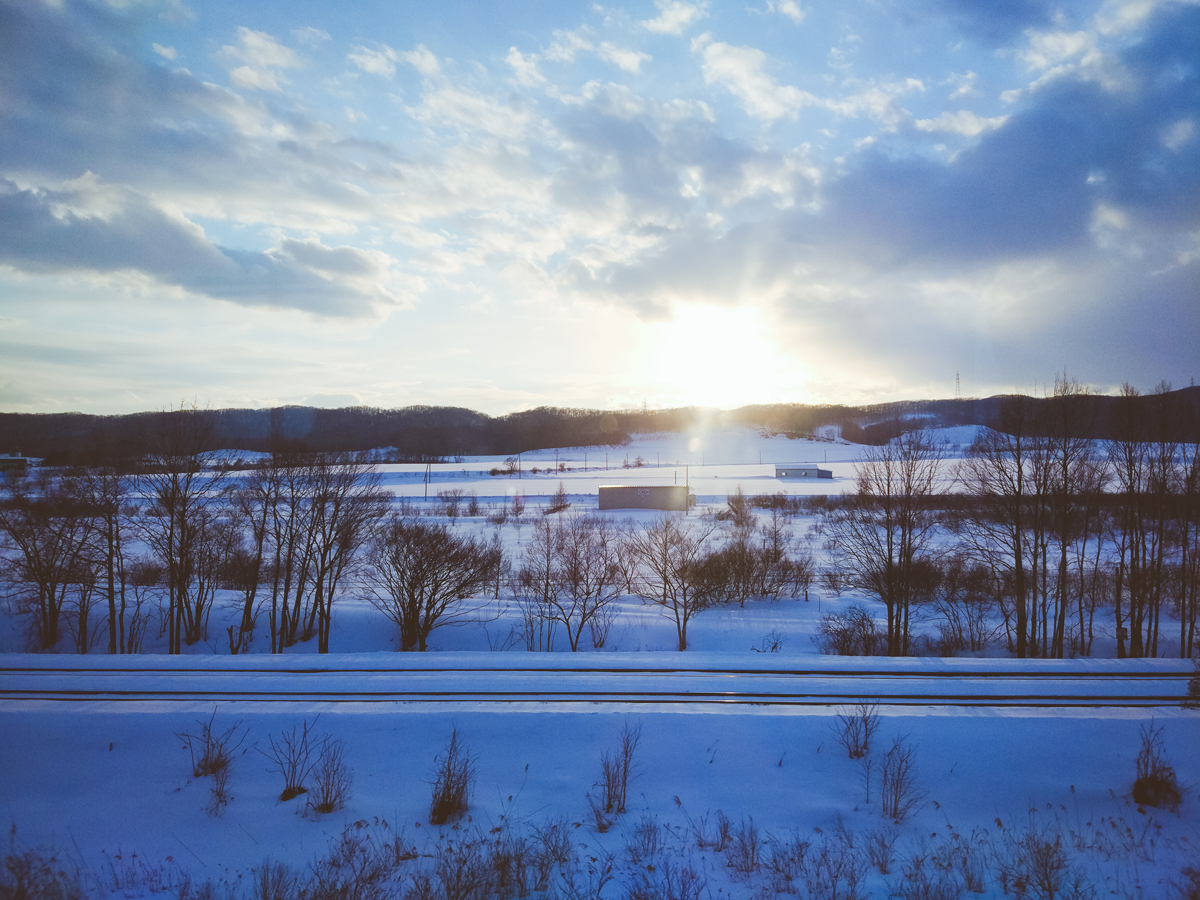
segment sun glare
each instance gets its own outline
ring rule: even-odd
[[[651,356],[648,367],[653,381],[670,404],[711,406],[729,408],[756,402],[769,402],[785,398],[795,400],[808,375],[800,361],[785,356],[770,335],[770,326],[758,309],[746,307],[730,309],[705,305],[677,306],[673,320],[653,325],[654,333],[648,349]]]

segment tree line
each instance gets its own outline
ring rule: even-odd
[[[907,656],[913,649],[912,616],[915,608],[935,606],[962,649],[976,649],[984,617],[977,612],[994,600],[1009,649],[1018,657],[1061,657],[1090,653],[1099,608],[1111,609],[1118,657],[1157,657],[1167,609],[1178,619],[1179,654],[1186,659],[1195,649],[1197,604],[1200,599],[1200,407],[1194,393],[1173,392],[1163,383],[1145,397],[1128,384],[1110,406],[1107,440],[1090,441],[1096,408],[1088,389],[1064,377],[1056,381],[1053,395],[1041,404],[1021,395],[1004,399],[994,428],[985,429],[954,468],[950,485],[943,479],[944,451],[925,431],[910,432],[868,453],[857,469],[857,494],[827,513],[829,544],[839,576],[856,588],[880,598],[886,609],[886,653]],[[829,624],[837,639],[850,642],[866,626],[860,621]]]
[[[929,431],[906,431],[886,444],[869,448],[856,469],[856,492],[839,497],[733,496],[718,515],[624,527],[604,518],[570,515],[528,516],[520,499],[491,516],[493,524],[533,525],[520,557],[509,559],[495,533],[490,540],[430,521],[381,490],[373,463],[359,454],[313,450],[281,440],[260,466],[236,476],[210,462],[213,415],[192,406],[163,418],[135,469],[98,464],[8,478],[0,505],[5,578],[13,605],[26,617],[32,649],[50,649],[67,637],[80,653],[106,637],[108,653],[139,652],[149,627],[157,627],[171,654],[209,638],[209,619],[220,589],[240,612],[219,638],[233,654],[248,651],[257,630],[276,654],[307,640],[328,653],[335,603],[349,591],[369,599],[397,628],[401,650],[424,650],[435,627],[479,617],[502,596],[519,614],[506,645],[546,651],[561,637],[572,650],[605,644],[621,596],[639,596],[671,618],[682,651],[693,616],[705,609],[759,598],[800,597],[820,578],[834,592],[847,585],[882,602],[886,627],[879,632],[869,611],[827,615],[821,630],[829,651],[910,655],[931,650],[915,633],[914,619],[936,619],[943,652],[980,651],[999,634],[1016,657],[1089,655],[1099,616],[1111,616],[1119,657],[1155,656],[1172,613],[1178,623],[1180,656],[1193,653],[1200,588],[1200,408],[1193,395],[1160,387],[1145,397],[1129,386],[1115,400],[1108,440],[1086,439],[1096,407],[1088,390],[1063,378],[1044,402],[1006,397],[996,419],[952,468]],[[792,537],[789,516],[817,511],[832,563],[819,572],[810,552]],[[447,495],[443,505],[457,509],[462,497]]]
[[[700,428],[750,427],[795,437],[811,437],[827,426],[838,426],[845,440],[878,446],[898,436],[914,416],[942,426],[972,424],[998,426],[1004,397],[980,399],[909,401],[867,406],[784,404],[752,405],[728,411],[701,408],[600,410],[543,407],[496,417],[461,408],[421,406],[393,409],[362,407],[331,409],[291,406],[257,410],[235,409],[212,410],[205,451],[234,449],[268,453],[281,442],[319,452],[361,452],[389,447],[392,461],[426,462],[470,455],[510,455],[544,448],[625,444],[634,433],[684,432]],[[0,413],[0,452],[20,452],[55,465],[129,464],[151,452],[157,435],[178,409],[118,416]],[[1111,437],[1117,397],[1087,396],[1086,430],[1077,437],[1097,439]],[[1200,395],[1200,389],[1188,388],[1180,395]],[[1050,398],[1030,399],[1034,406],[1044,405]]]

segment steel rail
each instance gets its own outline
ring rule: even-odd
[[[398,668],[294,667],[284,670],[249,667],[225,668],[9,666],[0,668],[0,700],[37,700],[71,702],[224,701],[354,703],[539,703],[553,705],[611,703],[654,705],[699,704],[773,706],[833,706],[866,702],[903,706],[1056,708],[1061,707],[1178,707],[1186,692],[1187,672],[1148,672],[922,671],[788,669],[576,668]],[[629,685],[632,678],[656,681],[654,685]],[[960,690],[947,690],[946,678],[958,682]]]

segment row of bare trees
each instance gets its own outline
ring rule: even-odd
[[[1064,377],[1057,380],[1053,396],[1038,404],[1023,395],[1006,398],[994,428],[985,429],[953,469],[945,464],[944,451],[925,431],[907,432],[884,447],[872,448],[857,469],[857,494],[827,512],[827,525],[836,568],[851,586],[880,598],[887,610],[888,654],[910,654],[912,607],[937,599],[948,616],[961,625],[964,613],[947,606],[946,589],[966,571],[991,583],[1009,645],[1017,657],[1090,654],[1097,607],[1112,605],[1118,657],[1158,656],[1164,606],[1172,602],[1179,622],[1179,654],[1190,657],[1195,647],[1197,606],[1200,599],[1200,412],[1160,385],[1145,403],[1126,385],[1112,415],[1110,439],[1091,441],[1089,391]]]
[[[212,416],[192,406],[162,417],[149,454],[133,468],[97,466],[10,480],[0,511],[0,529],[7,538],[6,575],[19,611],[28,615],[31,644],[40,650],[55,646],[68,626],[80,652],[87,652],[94,638],[91,615],[96,605],[106,600],[109,653],[138,652],[150,619],[150,594],[163,594],[158,624],[172,654],[208,638],[209,619],[219,588],[237,589],[243,614],[227,635],[232,654],[248,649],[261,610],[267,611],[272,653],[316,636],[320,652],[328,652],[332,605],[358,552],[387,507],[372,467],[350,454],[307,453],[281,448],[249,476],[232,482],[202,449],[208,443]],[[144,552],[131,558],[131,545]]]
[[[683,650],[692,617],[710,606],[807,593],[814,574],[812,557],[794,546],[782,508],[772,507],[762,528],[740,490],[718,521],[666,517],[640,528],[620,528],[608,520],[566,515],[538,519],[520,560],[510,565],[499,545],[418,520],[408,509],[392,515],[373,468],[357,457],[280,447],[244,477],[231,478],[203,452],[210,420],[201,409],[183,407],[163,419],[151,452],[133,471],[104,466],[11,480],[0,508],[7,576],[19,610],[28,614],[33,646],[49,649],[67,632],[84,653],[106,625],[110,653],[138,652],[154,609],[171,654],[206,638],[219,587],[235,593],[241,614],[226,631],[230,653],[245,652],[265,616],[272,653],[315,638],[320,652],[329,651],[333,604],[351,583],[397,625],[403,650],[424,650],[433,628],[479,615],[485,592],[498,599],[504,585],[521,614],[520,642],[530,649],[551,649],[558,633],[577,651],[586,631],[602,647],[620,595],[637,595],[672,619]],[[909,432],[869,452],[857,469],[857,494],[827,505],[825,526],[838,579],[884,602],[888,654],[912,654],[914,611],[935,610],[948,642],[962,649],[982,649],[994,604],[1011,650],[1020,657],[1089,654],[1098,609],[1112,607],[1120,656],[1158,656],[1165,609],[1178,617],[1180,655],[1193,653],[1200,578],[1200,440],[1180,440],[1200,423],[1196,409],[1178,408],[1164,385],[1144,404],[1126,387],[1105,442],[1090,441],[1088,391],[1063,377],[1046,403],[1013,396],[956,466],[924,431]]]

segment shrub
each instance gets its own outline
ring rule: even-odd
[[[628,886],[627,900],[697,900],[704,895],[707,887],[707,880],[691,866],[690,862],[676,865],[667,860],[660,867],[638,871]]]
[[[663,848],[662,830],[655,816],[647,811],[643,813],[640,820],[626,840],[626,852],[630,861],[634,866],[638,866],[645,860],[653,859]]]
[[[396,868],[389,844],[379,845],[365,827],[366,822],[359,822],[345,827],[339,839],[333,844],[327,857],[311,865],[310,881],[292,896],[302,897],[306,900],[377,900],[393,896],[388,889],[388,882]]]
[[[886,830],[880,829],[867,835],[866,852],[868,860],[884,875],[889,874],[894,852],[894,846],[899,836],[899,832],[893,829]]]
[[[964,886],[948,872],[932,867],[926,867],[927,858],[922,855],[914,854],[906,867],[898,889],[892,895],[903,900],[960,900],[964,894]]]
[[[288,865],[277,862],[273,863],[268,859],[264,863],[252,870],[251,895],[255,900],[290,900],[295,896],[296,876]]]
[[[245,738],[245,731],[239,738],[236,733],[242,722],[236,722],[225,731],[218,734],[213,728],[216,713],[216,709],[207,722],[200,720],[196,721],[200,728],[198,733],[182,732],[176,734],[190,752],[193,777],[202,777],[214,774],[228,766],[235,752]]]
[[[1155,728],[1153,720],[1148,725],[1141,725],[1141,746],[1136,761],[1136,778],[1133,789],[1133,800],[1140,805],[1177,809],[1182,797],[1175,770],[1164,757],[1161,737],[1162,727]]]
[[[16,900],[81,900],[86,896],[81,874],[76,867],[69,867],[55,854],[40,848],[25,849],[18,846],[15,825],[10,833],[9,853],[4,856],[0,874],[0,897]]]
[[[799,894],[799,886],[807,871],[807,854],[811,844],[796,835],[786,841],[776,840],[770,841],[765,861],[770,886],[775,894],[784,893]]]
[[[716,814],[715,834],[711,833],[709,829],[707,816],[701,816],[694,822],[690,824],[692,834],[695,840],[696,846],[701,850],[713,849],[723,853],[732,841],[731,826],[730,819],[719,809]]]
[[[603,753],[601,761],[602,774],[603,808],[606,813],[625,813],[628,783],[637,774],[634,757],[641,731],[639,726],[631,726],[627,721],[622,729],[619,749],[611,753]]]
[[[896,821],[904,820],[922,798],[916,776],[916,757],[915,748],[908,744],[905,736],[899,736],[893,739],[892,746],[881,761],[880,786],[880,797],[883,815]]]
[[[1033,827],[1031,822],[1031,827],[1020,836],[1007,833],[996,855],[996,869],[997,881],[1006,895],[1012,893],[1017,896],[1053,900],[1063,888],[1069,871],[1067,856],[1063,848],[1061,835],[1053,835]]]
[[[879,726],[878,703],[863,702],[845,712],[839,712],[834,728],[837,740],[847,751],[850,759],[860,759],[869,752],[871,738]]]
[[[430,811],[430,824],[441,825],[459,818],[467,811],[469,804],[469,792],[475,777],[474,761],[466,744],[458,736],[455,727],[445,749],[435,760],[436,769]]]
[[[738,829],[733,832],[732,839],[727,848],[726,853],[727,865],[742,876],[748,876],[759,870],[761,863],[761,846],[757,829],[752,818],[747,821],[743,820]]]
[[[349,798],[353,780],[352,772],[345,761],[344,752],[344,745],[342,741],[325,739],[322,743],[319,760],[313,773],[315,787],[310,804],[316,813],[325,814],[341,809]]]
[[[856,602],[844,612],[824,615],[818,628],[819,638],[818,642],[821,652],[828,655],[859,656],[869,656],[880,655],[886,651],[887,639],[868,610]]]
[[[306,792],[305,781],[318,761],[312,758],[311,729],[317,723],[315,718],[311,724],[306,719],[302,724],[282,733],[279,738],[268,737],[268,750],[259,749],[259,752],[274,764],[272,771],[278,771],[284,779],[284,788],[279,797],[280,801],[287,801]]]

